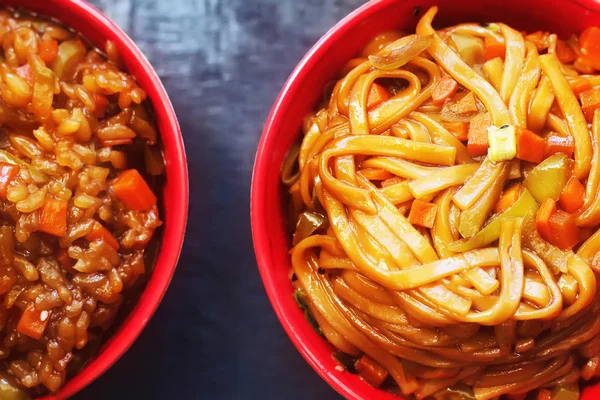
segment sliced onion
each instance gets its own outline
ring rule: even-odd
[[[319,229],[325,226],[327,222],[327,220],[324,215],[314,212],[306,211],[299,215],[298,221],[296,226],[296,230],[293,237],[293,244],[294,246],[307,237],[311,235]]]
[[[383,70],[391,70],[396,69],[406,64],[421,53],[426,50],[433,41],[433,35],[426,36],[416,36],[405,46],[399,47],[392,50],[387,55],[375,55],[369,56],[369,60],[375,68]]]

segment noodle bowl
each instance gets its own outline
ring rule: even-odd
[[[293,226],[292,277],[297,299],[319,331],[369,384],[398,387],[401,394],[417,397],[494,399],[506,394],[517,400],[529,394],[540,399],[578,398],[578,384],[600,375],[600,324],[596,277],[600,214],[600,110],[600,83],[592,57],[585,47],[588,32],[566,42],[547,32],[521,33],[504,24],[462,24],[437,31],[430,26],[438,8],[433,7],[422,16],[413,35],[386,32],[373,40],[358,58],[351,60],[323,107],[305,119],[303,143],[291,150],[282,167],[282,179],[290,191],[290,215]]]

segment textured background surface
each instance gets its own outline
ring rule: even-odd
[[[321,35],[337,21],[364,2],[360,0],[91,0],[94,4],[117,23],[138,43],[158,72],[170,95],[181,124],[188,157],[190,177],[190,204],[188,229],[181,259],[170,287],[159,309],[135,344],[110,371],[78,395],[75,399],[268,399],[308,400],[340,398],[310,368],[295,349],[279,324],[266,298],[255,263],[249,227],[249,194],[251,171],[258,139],[271,104],[294,66]]]

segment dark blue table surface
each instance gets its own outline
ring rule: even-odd
[[[186,146],[190,178],[190,203],[187,233],[180,261],[166,296],[147,327],[133,346],[107,373],[74,398],[81,399],[280,399],[298,400],[339,398],[304,361],[282,329],[266,297],[255,262],[249,225],[249,194],[251,174],[257,143],[268,112],[278,92],[295,65],[322,34],[344,16],[364,2],[360,0],[91,0],[94,4],[126,31],[147,55],[167,88],[178,116]]]

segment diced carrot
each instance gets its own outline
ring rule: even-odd
[[[68,253],[67,249],[63,248],[61,248],[57,253],[57,259],[63,267],[67,268],[68,269],[72,268],[75,264],[74,260],[68,255]]]
[[[600,89],[590,89],[580,93],[581,108],[588,122],[591,122],[593,117],[594,111],[598,108],[600,108]]]
[[[46,198],[39,215],[39,225],[38,230],[44,232],[60,237],[64,237],[66,235],[67,221],[67,209],[68,203],[64,201],[51,198]]]
[[[15,165],[0,162],[0,200],[6,200],[7,192],[9,185],[12,181],[18,174],[20,170],[20,167]]]
[[[572,136],[561,136],[554,132],[550,132],[544,139],[545,144],[544,157],[546,158],[554,154],[559,153],[563,153],[569,157],[573,156],[574,148],[574,140]]]
[[[109,140],[105,140],[101,141],[102,146],[110,147],[120,145],[132,144],[134,140],[130,139],[113,139]]]
[[[528,129],[522,128],[517,128],[517,158],[527,161],[533,162],[538,164],[543,161],[544,157],[545,146],[544,139]]]
[[[120,246],[119,242],[114,237],[108,229],[98,222],[96,222],[93,227],[92,231],[85,236],[86,239],[91,242],[98,239],[103,239],[112,247],[116,250],[118,250]]]
[[[571,250],[579,241],[579,233],[576,221],[575,216],[562,210],[557,210],[550,216],[549,224],[551,232],[551,243],[563,250]]]
[[[138,171],[134,169],[130,169],[123,172],[118,176],[114,183],[114,192],[121,202],[128,208],[133,210],[144,211],[150,210],[157,203],[157,199],[153,192]]]
[[[366,355],[364,355],[359,359],[355,362],[355,368],[359,375],[368,383],[373,387],[378,388],[386,380],[388,376],[388,372],[378,363]]]
[[[477,102],[474,93],[470,92],[461,99],[460,99],[456,105],[455,110],[458,114],[472,114],[478,112]]]
[[[562,63],[567,64],[574,62],[577,56],[575,53],[564,41],[559,39],[556,44],[556,55]]]
[[[58,54],[58,42],[53,39],[44,40],[40,43],[39,50],[39,56],[47,65],[53,62],[57,58]]]
[[[488,129],[491,124],[490,113],[483,113],[475,116],[471,119],[469,124],[467,148],[468,152],[471,156],[481,156],[486,154],[489,146],[488,135]]]
[[[600,69],[600,28],[594,26],[590,26],[583,31],[579,38],[579,42],[582,55],[584,55],[586,60],[590,62],[591,66],[596,69]]]
[[[95,94],[95,106],[94,115],[98,118],[103,118],[107,107],[109,103],[108,99],[104,96],[99,94]]]
[[[462,141],[466,141],[468,138],[468,126],[466,122],[443,122],[443,126],[459,140]]]
[[[569,213],[572,213],[579,209],[584,203],[585,199],[585,192],[586,190],[582,183],[575,177],[571,177],[563,189],[560,195],[559,200],[559,204],[562,208],[564,210]]]
[[[428,228],[432,228],[434,224],[437,211],[437,205],[435,204],[422,201],[422,200],[417,199],[413,201],[408,218],[410,223],[414,225],[422,226]]]
[[[581,93],[588,90],[592,88],[592,86],[589,80],[585,78],[575,78],[570,84],[571,87],[573,91],[576,96],[580,96]]]
[[[394,185],[400,183],[401,183],[406,180],[405,179],[401,177],[397,176],[395,176],[381,182],[381,187],[383,188]]]
[[[395,176],[391,173],[385,170],[378,168],[365,168],[360,170],[360,172],[366,179],[371,180],[382,181],[393,177]]]
[[[547,47],[547,33],[541,31],[537,31],[532,33],[525,35],[525,39],[535,44],[536,47],[538,51],[540,51],[545,48]]]
[[[33,84],[34,82],[34,75],[29,64],[25,64],[21,66],[16,68],[16,71],[18,75],[27,81],[29,82],[27,83]]]
[[[449,75],[444,75],[440,81],[436,85],[433,89],[431,94],[432,100],[434,104],[442,104],[445,100],[453,95],[457,91],[458,87],[458,83]]]
[[[505,56],[506,48],[504,43],[498,41],[493,38],[489,37],[485,37],[485,51],[484,55],[486,60],[490,60],[494,58],[499,57],[503,59]]]
[[[19,320],[17,327],[17,331],[38,341],[42,336],[45,330],[49,320],[49,315],[50,311],[37,311],[33,303],[29,303]]]
[[[548,198],[542,202],[536,214],[536,227],[539,234],[547,241],[551,241],[552,235],[549,222],[552,215],[556,210],[556,204],[554,200],[550,198]]]
[[[496,204],[494,208],[494,212],[499,214],[504,212],[510,208],[519,198],[522,192],[522,184],[516,184],[503,191],[501,196]]]
[[[377,83],[373,83],[370,88],[368,96],[367,105],[367,109],[371,109],[376,107],[380,104],[389,99],[391,96],[390,92],[385,88]]]

